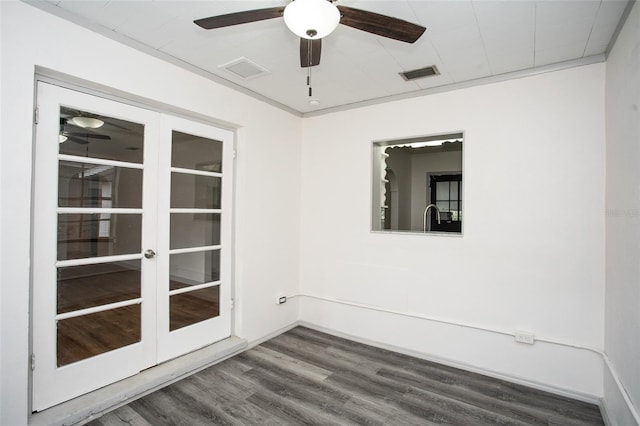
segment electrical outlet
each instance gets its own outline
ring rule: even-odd
[[[279,297],[278,297],[276,302],[277,302],[278,305],[286,303],[287,299],[287,297],[285,296],[281,296]]]
[[[515,330],[515,340],[520,343],[523,343],[533,345],[535,341],[535,338],[534,333],[526,331]]]

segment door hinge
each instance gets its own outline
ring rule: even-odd
[[[35,369],[35,354],[32,353],[30,356],[30,366],[32,371],[36,370]]]
[[[36,108],[34,110],[34,124],[36,124],[36,126],[39,122],[39,108],[37,105]]]
[[[233,153],[233,159],[236,159],[237,155],[237,150],[234,149],[232,155]]]
[[[235,305],[234,300],[235,299],[230,299],[230,309],[233,310]]]

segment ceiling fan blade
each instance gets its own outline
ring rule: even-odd
[[[310,39],[300,38],[300,59],[301,67],[307,67],[319,65],[321,53],[322,39]]]
[[[360,30],[381,36],[409,43],[413,43],[420,38],[426,29],[425,27],[399,19],[371,12],[343,6],[337,6],[342,16],[340,23]]]
[[[95,134],[91,133],[69,132],[64,132],[64,135],[69,137],[84,138],[98,139],[105,140],[111,140],[111,138],[109,135]]]
[[[130,131],[132,130],[124,126],[120,125],[117,124],[107,120],[105,120],[105,125],[107,125],[112,126],[121,130]]]
[[[67,136],[67,140],[83,145],[85,145],[89,143],[89,140],[73,136]]]
[[[212,29],[265,20],[275,18],[282,17],[284,12],[284,7],[276,7],[270,8],[253,10],[237,12],[228,14],[199,19],[194,21],[195,24],[205,29]]]

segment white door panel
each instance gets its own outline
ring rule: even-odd
[[[164,314],[158,318],[158,355],[161,362],[222,339],[230,335],[230,316],[231,240],[232,218],[233,134],[229,131],[164,114],[161,123],[161,133],[170,139],[163,145],[161,173],[160,178],[161,186],[170,190],[161,192],[159,199],[160,211],[166,212],[159,217],[159,231],[170,237],[162,239],[161,251],[170,255],[163,256],[159,264],[160,274],[164,279],[159,285],[159,311]]]

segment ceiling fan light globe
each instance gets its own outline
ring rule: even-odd
[[[288,28],[295,34],[300,37],[308,39],[319,39],[324,37],[331,33],[338,25],[340,18],[340,12],[334,4],[326,0],[295,0],[288,4],[284,11],[284,20]]]
[[[94,118],[81,116],[77,116],[70,119],[69,122],[74,125],[83,128],[89,128],[93,129],[98,128],[104,125],[104,121]]]

